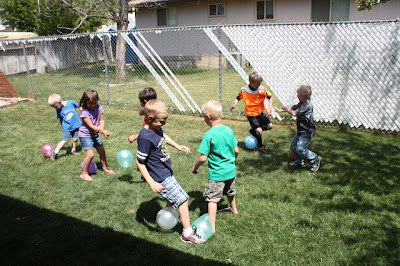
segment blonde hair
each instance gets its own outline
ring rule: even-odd
[[[155,99],[151,99],[153,100],[149,100],[144,107],[144,113],[146,118],[150,116],[156,117],[161,114],[166,114],[168,117],[168,107],[162,101]]]
[[[62,99],[60,95],[56,94],[51,94],[48,99],[48,104],[52,106],[53,106],[61,101],[62,101]]]
[[[298,87],[299,94],[300,93],[302,95],[306,96],[308,100],[309,99],[310,99],[312,93],[311,86],[306,84],[303,84]]]
[[[221,118],[222,114],[222,107],[220,103],[216,101],[209,101],[202,106],[202,111],[203,115],[210,115],[210,120],[217,120]]]
[[[263,81],[263,77],[262,76],[259,72],[256,71],[252,72],[249,76],[249,81],[252,82],[257,83],[261,83]]]

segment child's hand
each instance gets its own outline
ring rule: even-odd
[[[229,110],[232,111],[235,107],[236,106],[232,105]]]
[[[136,140],[135,136],[129,136],[128,139],[130,143],[134,142]]]
[[[276,112],[281,113],[279,112],[284,112],[284,110],[276,108],[277,107],[273,107]]]
[[[110,133],[106,130],[102,130],[102,132],[101,132],[106,138],[110,136]]]
[[[177,145],[176,148],[177,150],[185,152],[186,154],[190,153],[190,148],[185,146],[179,145]]]
[[[195,170],[195,166],[193,166],[192,171],[193,174],[198,174],[198,172],[196,168]]]
[[[271,112],[272,111],[268,110],[266,112],[268,116],[271,116]]]
[[[149,183],[150,187],[154,193],[160,193],[164,188],[160,183],[156,182],[152,182],[150,185]]]

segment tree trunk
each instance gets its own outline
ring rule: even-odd
[[[122,35],[118,34],[117,38],[116,49],[117,72],[118,78],[122,79],[126,78],[126,42]],[[119,31],[124,30],[128,30],[128,26],[129,22],[128,17],[128,0],[120,0],[120,3],[119,8],[120,6],[119,15],[119,21],[117,21],[117,30]]]

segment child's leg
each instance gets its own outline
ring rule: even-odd
[[[180,217],[183,228],[184,229],[191,229],[189,213],[188,206],[188,200],[185,201],[185,202],[181,204],[178,208],[178,210]]]
[[[64,140],[60,141],[56,147],[54,152],[56,153],[54,154],[58,154],[61,149],[68,141],[69,140]]]
[[[73,138],[72,141],[71,154],[75,155],[79,155],[79,154],[76,150],[78,139],[79,138]]]
[[[298,146],[299,138],[300,137],[296,134],[291,143],[290,148],[292,153],[296,158],[294,162],[297,163],[301,163],[303,161],[302,157],[297,148]]]
[[[100,156],[100,160],[102,167],[103,171],[109,174],[115,174],[114,171],[107,168],[107,161],[104,146],[102,145],[98,145],[100,146],[95,146],[96,149]]]
[[[311,141],[312,140],[307,138],[301,137],[299,137],[299,141],[297,143],[297,148],[296,146],[297,153],[301,155],[302,158],[306,158],[309,162],[313,163],[318,157],[316,154],[308,149],[307,148]]]
[[[231,196],[228,196],[228,201],[229,201],[232,213],[235,213],[233,214],[237,215],[239,214],[237,210],[236,204],[235,195]]]
[[[93,179],[89,176],[88,172],[89,166],[94,157],[94,153],[93,149],[89,150],[86,150],[86,157],[83,162],[83,170],[81,176],[80,175],[81,179],[82,179],[86,181],[93,181]]]
[[[208,212],[209,216],[213,229],[213,233],[215,233],[216,214],[217,212],[217,204],[218,203],[209,201],[208,204]]]

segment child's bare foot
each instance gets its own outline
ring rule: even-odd
[[[112,175],[116,173],[112,170],[105,168],[103,168],[103,171],[107,173]]]
[[[230,208],[230,209],[233,214],[238,215],[239,214],[236,208]]]
[[[82,173],[80,176],[81,179],[85,181],[95,181],[86,173]]]

